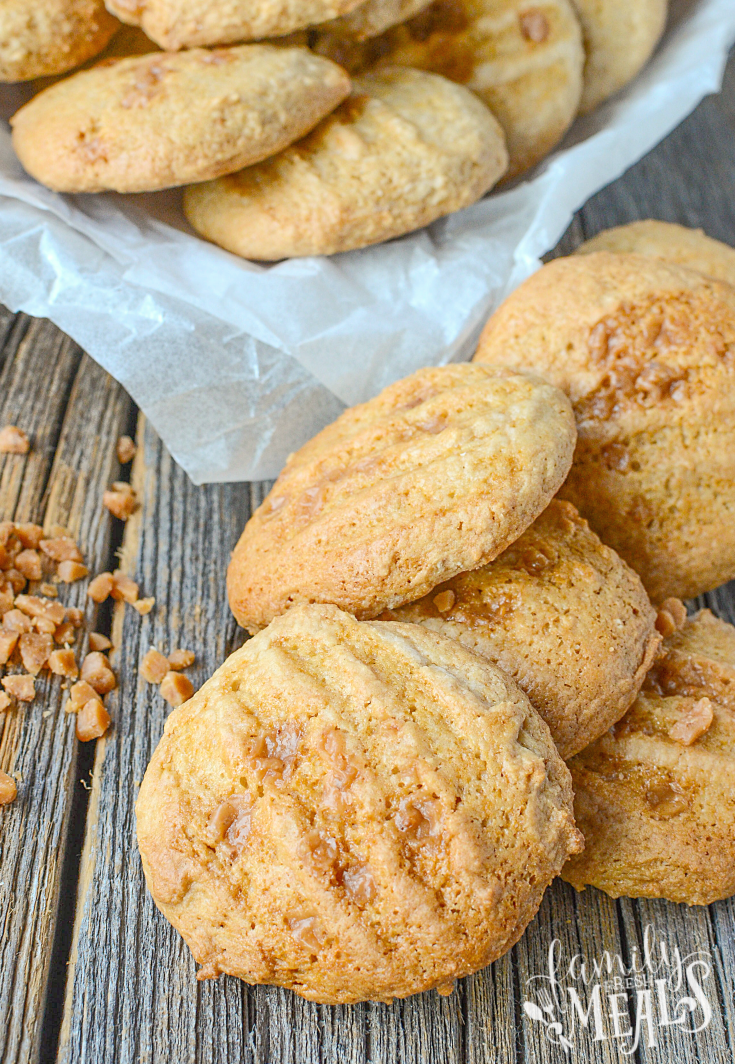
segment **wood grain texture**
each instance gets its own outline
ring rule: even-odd
[[[0,767],[20,775],[18,800],[2,812],[0,854],[0,1060],[29,1061],[37,1059],[42,1049],[44,1003],[52,956],[69,823],[82,762],[74,732],[73,718],[63,715],[61,682],[48,677],[37,681],[37,696],[33,703],[0,715]],[[0,425],[11,421],[26,429],[33,443],[29,456],[0,456],[0,518],[63,525],[83,544],[91,567],[104,568],[108,565],[110,521],[100,514],[101,492],[118,471],[113,446],[119,426],[124,423],[130,404],[125,392],[52,325],[19,317],[14,321],[0,319],[0,334],[5,331],[0,384]],[[60,589],[60,600],[68,605],[85,606],[83,586],[74,585]]]
[[[133,477],[142,507],[125,529],[121,564],[157,602],[153,613],[141,619],[130,607],[118,607],[112,620],[120,688],[110,702],[115,727],[95,748],[72,932],[67,943],[59,933],[61,862],[69,832],[80,755],[69,728],[57,719],[59,694],[52,686],[28,711],[4,722],[0,765],[17,764],[32,782],[0,823],[0,1061],[7,1064],[57,1060],[67,1064],[403,1064],[555,1064],[566,1059],[612,1064],[631,1058],[639,1064],[724,1064],[735,1059],[735,901],[694,909],[661,902],[612,900],[592,889],[579,894],[560,881],[553,884],[528,932],[508,956],[462,983],[447,1000],[431,993],[389,1006],[373,1004],[336,1008],[311,1004],[277,988],[250,988],[231,977],[197,984],[192,958],[146,894],[134,840],[134,803],[140,781],[169,711],[156,688],[141,682],[137,670],[148,647],[195,649],[198,659],[189,674],[198,686],[244,638],[228,613],[223,577],[230,549],[268,485],[193,487],[142,419]],[[11,514],[69,522],[99,566],[106,567],[116,530],[97,507],[101,489],[114,474],[110,443],[129,417],[130,407],[117,388],[52,327],[0,311],[0,418],[32,427],[36,445],[28,460],[0,459],[0,518]],[[547,951],[555,938],[567,964],[575,954],[589,960],[618,954],[629,964],[641,949],[647,925],[684,953],[704,949],[714,958],[715,976],[707,992],[715,1008],[711,1026],[694,1038],[673,1027],[626,1059],[615,1039],[577,1028],[571,1059],[522,1014],[530,983],[547,969]],[[603,228],[646,216],[703,226],[710,235],[735,243],[735,63],[730,63],[724,96],[711,98],[658,148],[619,181],[593,198],[573,223],[554,254],[565,254]],[[40,1023],[45,989],[63,1001],[59,1044],[40,1045],[41,1032],[54,1033],[54,1022]],[[723,618],[735,622],[735,584],[703,598]],[[52,942],[69,960],[65,985],[48,958]]]

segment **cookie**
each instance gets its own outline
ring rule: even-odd
[[[361,45],[334,32],[314,32],[309,40],[314,48],[355,73],[393,63],[432,71],[470,88],[487,104],[504,129],[510,158],[506,180],[519,175],[543,159],[560,140],[575,118],[581,97],[584,53],[578,19],[569,0],[436,0],[409,21]]]
[[[3,0],[0,4],[0,82],[16,82],[62,73],[73,69],[102,51],[119,26],[119,22],[108,13],[102,0],[36,0],[32,4],[27,0]]]
[[[324,24],[322,28],[325,32],[333,33],[340,37],[347,37],[359,41],[378,36],[391,27],[402,23],[416,15],[430,4],[430,0],[364,0],[360,5],[347,14]]]
[[[574,254],[587,254],[599,251],[641,254],[686,267],[735,286],[735,249],[706,235],[701,229],[695,230],[678,225],[654,220],[643,220],[603,231],[579,247]]]
[[[12,117],[14,147],[25,169],[40,182],[59,192],[150,191],[212,178],[236,170],[278,152],[303,135],[350,93],[349,77],[335,64],[304,49],[248,44],[241,47],[211,51],[197,49],[183,53],[159,53],[120,59],[77,73],[38,94]]]
[[[569,470],[576,435],[571,407],[563,394],[531,374],[461,364],[421,370],[385,389],[379,396],[344,413],[290,458],[269,495],[247,524],[233,554],[228,571],[229,601],[238,622],[254,632],[297,603],[331,602],[364,619],[419,598],[446,579],[489,562],[515,541],[549,503]]]
[[[336,18],[356,8],[361,0],[299,0],[298,4],[287,0],[268,0],[257,5],[250,0],[230,0],[225,4],[220,0],[114,0],[106,0],[107,8],[124,22],[142,27],[146,34],[163,49],[168,50],[226,44],[280,36]]]
[[[402,997],[435,987],[447,993],[455,980],[488,964],[516,943],[537,910],[546,887],[581,841],[571,816],[572,796],[569,775],[541,719],[512,680],[456,643],[415,625],[357,621],[332,606],[309,606],[290,611],[230,657],[193,699],[172,713],[142,783],[136,808],[139,845],[148,886],[159,909],[182,935],[203,969],[199,978],[226,972],[249,982],[281,985],[310,1000],[334,1004]]]
[[[603,545],[570,503],[554,500],[524,534],[492,563],[442,583],[421,600],[382,615],[382,619],[418,623],[456,640],[501,668],[517,682],[549,727],[562,758],[571,757],[601,735],[623,716],[638,693],[661,640],[655,628],[656,615],[637,575],[610,549]]]
[[[637,571],[654,603],[673,595],[688,599],[735,577],[735,288],[685,268],[639,255],[601,252],[557,260],[545,266],[512,294],[487,323],[475,358],[482,363],[525,366],[545,377],[572,397],[579,433],[573,468],[561,494],[578,508],[597,534]]]
[[[650,58],[664,31],[668,9],[668,0],[573,0],[582,25],[586,55],[581,113],[587,113],[598,106],[634,79]]]
[[[627,715],[605,736],[570,761],[575,793],[575,814],[586,841],[584,853],[573,858],[561,873],[579,891],[592,884],[614,897],[622,896],[663,898],[688,904],[707,904],[735,894],[735,673],[735,629],[704,609],[664,642],[666,654],[648,676],[643,690]]]
[[[207,239],[244,258],[267,260],[335,253],[359,248],[411,232],[476,201],[497,182],[508,162],[502,133],[490,111],[467,90],[435,75],[406,69],[393,68],[355,79],[353,95],[305,138],[270,160],[223,179],[186,189],[183,208],[192,226]]]

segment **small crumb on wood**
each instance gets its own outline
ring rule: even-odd
[[[37,550],[29,548],[18,553],[14,560],[15,567],[27,580],[31,581],[40,580],[42,576],[42,568],[40,555]]]
[[[116,450],[118,461],[124,465],[131,461],[134,457],[137,451],[136,445],[131,437],[127,435],[121,435],[117,441]]]
[[[66,621],[57,627],[54,636],[55,642],[61,645],[65,645],[74,643],[76,638],[74,626],[70,621]]]
[[[79,673],[75,658],[74,653],[71,649],[66,648],[62,649],[57,649],[50,653],[48,660],[48,666],[51,672],[57,675],[75,679]]]
[[[4,677],[1,682],[7,693],[18,701],[27,702],[31,702],[35,697],[35,685],[33,676],[26,674],[14,674],[9,676]]]
[[[65,536],[61,536],[42,540],[41,539],[40,546],[41,551],[54,561],[58,563],[68,561],[83,563],[83,557],[76,543],[72,538]]]
[[[141,616],[149,614],[154,606],[156,601],[154,597],[147,597],[149,598],[140,599],[132,604],[133,606]]]
[[[100,652],[92,651],[86,655],[82,663],[81,672],[81,679],[87,682],[99,695],[103,695],[114,689],[117,685],[117,680],[106,655]]]
[[[14,425],[7,425],[0,430],[0,454],[15,454],[24,455],[28,453],[30,449],[30,443],[27,434],[21,429]]]
[[[190,679],[179,672],[168,671],[161,682],[160,688],[161,694],[166,701],[173,707],[179,706],[191,698],[194,693],[194,688]]]
[[[0,805],[6,805],[14,801],[17,796],[17,786],[14,778],[3,771],[0,771]]]
[[[6,665],[16,647],[19,637],[18,632],[0,630],[0,665]]]
[[[112,597],[117,601],[124,601],[130,604],[136,603],[139,597],[139,585],[133,580],[117,568],[112,574],[113,580]]]
[[[47,663],[53,650],[53,640],[50,635],[35,632],[21,635],[19,642],[20,655],[23,666],[32,676],[36,676]]]
[[[112,593],[114,586],[114,581],[113,574],[109,572],[102,572],[92,579],[87,590],[87,595],[96,603],[100,604],[105,601]]]
[[[151,648],[144,657],[139,670],[140,674],[146,682],[154,684],[160,684],[170,670],[168,659],[164,655],[154,648]]]
[[[88,568],[84,564],[70,560],[65,560],[58,564],[57,574],[61,582],[66,583],[71,583],[81,579],[87,576],[89,572]]]
[[[98,651],[103,652],[112,648],[111,640],[106,636],[100,633],[94,632],[89,633],[89,647],[91,651]]]
[[[98,697],[96,691],[92,688],[90,684],[82,680],[72,685],[70,692],[70,696],[65,705],[65,713],[78,713],[89,700]]]
[[[15,534],[24,548],[38,549],[41,541],[44,537],[43,528],[39,525],[31,523],[21,523],[14,526]]]
[[[103,504],[114,516],[123,521],[127,521],[137,507],[137,501],[135,493],[130,484],[126,482],[115,482],[110,489],[106,490],[103,495]]]
[[[172,670],[181,670],[189,667],[195,662],[195,655],[193,651],[181,649],[177,649],[170,653],[168,657],[168,661],[169,665]]]
[[[106,731],[109,726],[111,719],[101,700],[96,697],[87,701],[79,711],[76,718],[76,734],[79,741],[86,742],[101,737]]]

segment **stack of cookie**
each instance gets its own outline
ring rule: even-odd
[[[20,161],[33,177],[57,192],[143,192],[185,185],[184,210],[194,228],[208,239],[243,257],[264,260],[347,251],[405,234],[478,200],[500,180],[519,176],[541,160],[560,141],[576,116],[597,106],[633,78],[652,54],[666,21],[667,0],[419,0],[230,0],[100,0],[42,0],[29,15],[27,0],[1,0],[0,5],[0,82],[64,74],[86,62],[88,67],[46,87],[13,117],[13,142]]]
[[[735,252],[696,233],[648,222],[604,235],[576,256],[548,265],[510,297],[488,324],[474,363],[422,370],[345,413],[295,454],[245,529],[228,566],[228,593],[236,619],[254,635],[191,700],[173,712],[142,784],[137,807],[139,842],[146,878],[157,904],[186,939],[206,978],[228,971],[252,983],[275,983],[316,1001],[388,1000],[433,987],[441,992],[508,950],[528,926],[550,881],[559,873],[576,887],[701,904],[734,894],[732,748],[735,737],[735,629],[704,610],[690,618],[678,595],[695,595],[735,575],[735,288],[722,279],[733,270]]]

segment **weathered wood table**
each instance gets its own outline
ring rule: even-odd
[[[655,1045],[647,1035],[628,1057],[631,1041],[577,1027],[570,1060],[729,1064],[735,1059],[735,902],[691,909],[662,902],[613,901],[592,889],[579,896],[559,879],[548,892],[537,919],[513,951],[490,969],[463,981],[449,999],[430,993],[389,1007],[377,1004],[337,1008],[312,1005],[276,988],[251,989],[231,977],[198,984],[192,958],[146,894],[134,839],[134,802],[147,762],[161,734],[167,708],[157,689],[140,680],[137,669],[149,646],[195,648],[198,658],[191,679],[200,684],[243,639],[228,610],[223,578],[227,557],[245,521],[267,486],[246,484],[195,488],[166,452],[122,389],[52,324],[0,310],[0,424],[19,423],[33,438],[30,455],[0,457],[0,518],[66,525],[83,545],[92,573],[121,565],[157,603],[152,613],[142,618],[128,607],[100,608],[94,627],[113,636],[120,687],[108,700],[115,725],[104,739],[83,746],[75,739],[73,718],[63,713],[60,680],[46,680],[31,706],[0,715],[0,768],[21,774],[18,801],[0,811],[0,1058],[4,1064],[57,1060],[66,1064],[185,1064],[189,1062],[442,1064],[562,1061],[565,1052],[545,1038],[543,1026],[526,1018],[522,1008],[527,979],[546,971],[548,948],[555,937],[567,962],[577,953],[591,964],[607,950],[631,964],[651,927],[672,951],[703,952],[712,970],[703,987],[713,1014],[704,1030],[691,1036],[678,1025],[655,1025]],[[710,234],[735,245],[735,60],[721,96],[710,99],[657,149],[582,210],[557,251],[563,253],[606,226],[649,216],[705,227]],[[114,444],[121,433],[136,434],[140,445],[131,473],[142,507],[124,528],[101,505],[102,491],[120,476]],[[705,598],[720,616],[735,622],[734,584]],[[68,587],[65,602],[84,606],[84,582]]]

